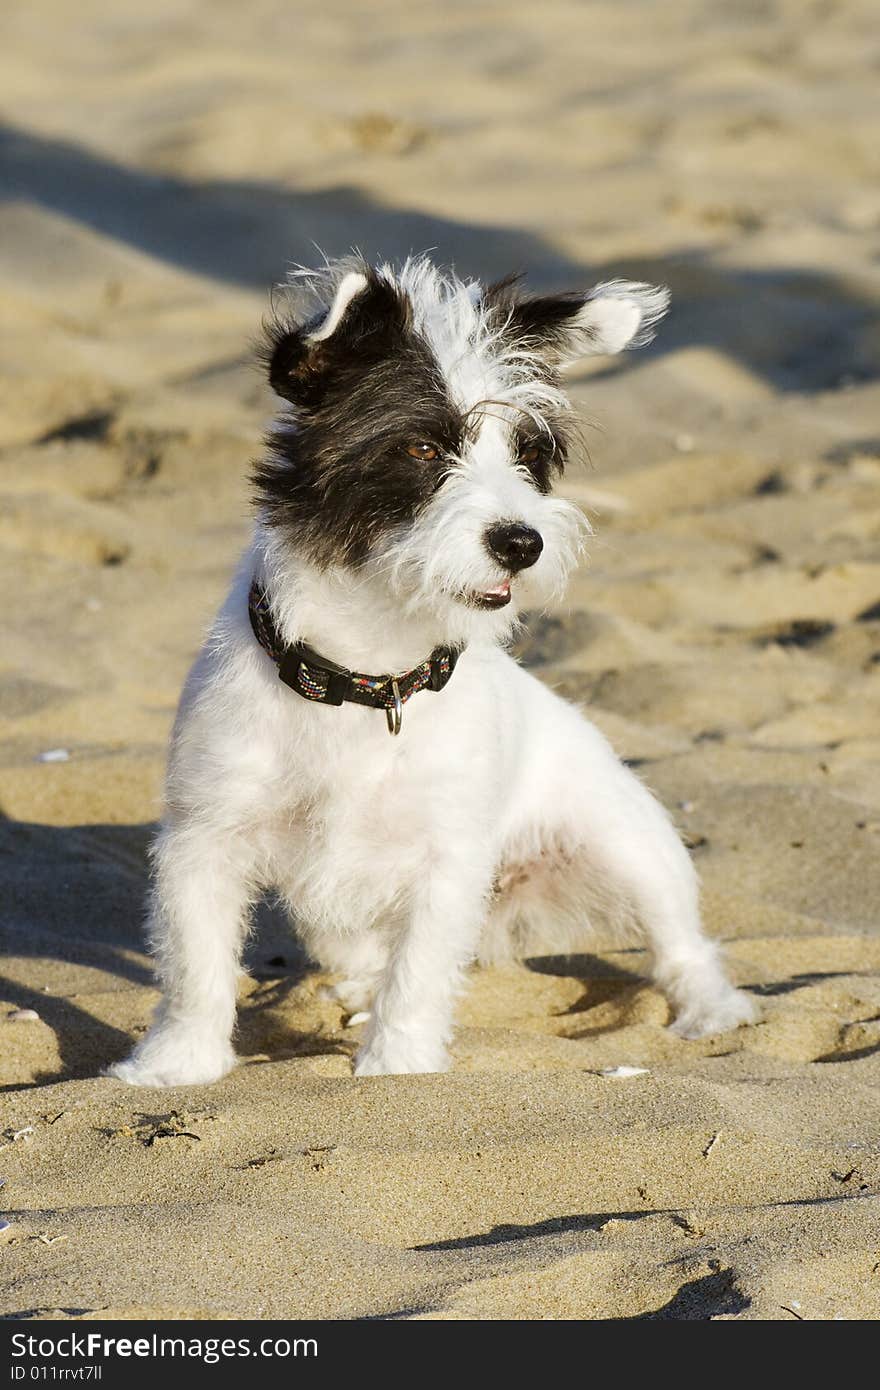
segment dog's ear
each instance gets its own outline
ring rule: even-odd
[[[511,282],[504,282],[495,290],[498,303],[508,314],[508,330],[532,350],[539,352],[556,366],[564,366],[588,355],[608,355],[649,343],[654,336],[653,328],[666,313],[669,302],[669,290],[642,283],[617,280],[598,285],[587,294],[563,294],[522,298],[513,298]]]
[[[331,304],[302,326],[278,323],[270,326],[264,356],[268,366],[270,385],[277,395],[299,405],[313,395],[324,375],[347,358],[364,362],[388,352],[391,337],[397,335],[405,324],[405,308],[393,285],[365,267],[363,271],[348,271],[338,283]]]

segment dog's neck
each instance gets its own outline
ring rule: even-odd
[[[464,615],[460,631],[431,611],[406,611],[378,578],[354,574],[343,568],[319,569],[291,549],[258,532],[255,542],[251,573],[265,586],[280,636],[288,643],[305,642],[323,656],[350,669],[373,673],[408,670],[426,659],[437,646],[464,646],[471,638]]]

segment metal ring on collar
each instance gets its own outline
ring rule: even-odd
[[[394,701],[393,705],[386,706],[385,713],[389,734],[395,736],[399,734],[402,724],[403,702],[401,698],[397,678],[391,680],[391,688]]]

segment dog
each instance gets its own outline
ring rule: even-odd
[[[726,1031],[753,1018],[753,1003],[727,981],[717,948],[701,931],[695,870],[667,813],[582,714],[519,666],[506,648],[521,609],[535,610],[560,593],[590,530],[580,510],[552,493],[572,443],[572,409],[562,387],[562,368],[588,354],[613,354],[648,342],[669,301],[665,289],[616,280],[577,294],[530,295],[515,276],[485,288],[414,256],[397,268],[354,257],[294,276],[293,306],[268,324],[264,356],[271,386],[282,403],[253,476],[257,514],[253,540],[184,689],[171,741],[164,817],[154,846],[149,932],[164,996],[151,1030],[111,1075],[141,1086],[211,1083],[230,1069],[240,955],[254,899],[271,886],[288,907],[311,957],[340,980],[335,990],[347,1009],[369,1015],[354,1074],[435,1073],[448,1068],[454,1004],[471,962],[581,950],[598,920],[648,944],[654,979],[673,1007],[673,1030],[687,1039]]]

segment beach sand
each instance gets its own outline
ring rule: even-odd
[[[159,0],[148,11],[109,0],[8,5],[4,28],[0,297],[4,394],[0,462],[0,575],[8,604],[0,672],[2,916],[0,1178],[8,1228],[0,1235],[0,1310],[11,1316],[816,1319],[880,1317],[880,347],[878,34],[873,4],[548,3],[377,5]],[[269,907],[262,908],[241,991],[240,1067],[215,1087],[141,1092],[98,1075],[143,1032],[157,997],[141,938],[146,849],[158,812],[165,746],[180,686],[248,533],[247,471],[272,405],[248,346],[287,263],[315,261],[315,247],[395,257],[423,248],[482,277],[528,269],[534,286],[584,287],[615,274],[670,284],[674,310],[650,351],[573,372],[571,393],[586,420],[590,459],[562,487],[588,509],[597,533],[564,607],[531,621],[519,649],[532,670],[582,704],[675,814],[703,879],[706,922],[763,1011],[760,1024],[696,1043],[675,1040],[641,953],[598,937],[592,954],[472,974],[448,1076],[351,1079],[356,1037]]]

